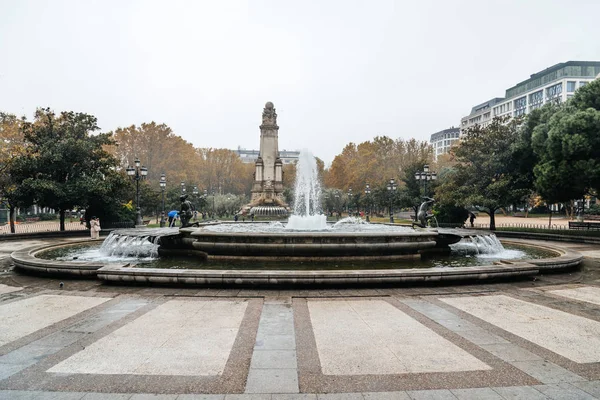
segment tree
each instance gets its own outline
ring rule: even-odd
[[[9,217],[11,233],[15,233],[15,212],[18,207],[30,205],[30,201],[25,197],[20,196],[18,190],[18,181],[15,177],[13,170],[15,161],[24,154],[24,141],[21,127],[25,119],[19,119],[14,115],[0,112],[0,151],[0,201],[4,202],[8,205],[10,217]]]
[[[488,126],[484,127],[477,125],[466,131],[454,152],[458,164],[444,176],[441,184],[436,191],[436,197],[442,204],[463,207],[473,207],[490,215],[490,229],[495,231],[495,212],[501,208],[506,207],[520,200],[527,194],[528,190],[523,188],[518,176],[513,175],[512,145],[517,139],[520,119],[508,120],[495,117]]]
[[[563,203],[568,213],[570,208],[572,214],[572,206],[573,200],[582,198],[587,195],[597,192],[600,187],[600,103],[598,99],[600,95],[600,81],[596,80],[577,91],[573,99],[563,106],[552,109],[548,108],[537,120],[531,122],[535,124],[531,140],[533,152],[538,160],[534,168],[536,190],[548,203]]]
[[[110,134],[94,134],[98,129],[96,117],[82,113],[64,112],[58,117],[49,109],[38,109],[34,123],[24,122],[22,127],[24,140],[25,152],[23,156],[15,160],[14,171],[17,178],[22,181],[19,191],[21,197],[28,197],[41,206],[49,207],[59,211],[60,219],[60,229],[64,230],[65,212],[76,207],[87,207],[93,198],[102,195],[112,196],[113,188],[110,184],[117,164],[115,158],[105,150],[105,146],[109,146],[114,144]]]

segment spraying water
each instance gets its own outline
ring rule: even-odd
[[[318,176],[318,172],[316,160],[310,151],[305,149],[300,152],[297,165],[294,206],[293,214],[289,219],[286,228],[296,230],[321,230],[328,229],[326,221],[326,216],[322,214],[321,199],[321,188]]]

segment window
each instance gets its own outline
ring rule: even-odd
[[[546,91],[546,95],[547,101],[551,101],[560,102],[560,99],[562,95],[562,82],[557,84],[556,84],[547,88]]]
[[[514,100],[514,116],[518,116],[522,115],[526,113],[527,100],[526,96],[525,96],[518,99]]]
[[[567,92],[571,93],[575,92],[576,86],[576,81],[568,81],[567,84]]]
[[[579,87],[582,87],[584,86],[589,82],[585,81],[581,81]]]
[[[543,103],[543,90],[539,90],[539,91],[533,93],[529,95],[530,110],[532,110],[541,107]]]

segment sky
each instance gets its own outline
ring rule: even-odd
[[[259,149],[261,114],[265,103],[272,100],[278,113],[280,151],[306,148],[329,164],[347,143],[368,141],[381,134],[394,138],[428,140],[432,133],[457,125],[473,106],[494,97],[503,97],[506,89],[555,64],[571,60],[600,61],[600,0],[409,0],[196,1],[58,0],[0,0],[0,110],[31,118],[37,107],[49,107],[57,112],[70,110],[95,115],[102,131],[154,121],[167,124],[178,135],[198,147]]]

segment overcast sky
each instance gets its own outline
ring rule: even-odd
[[[259,127],[264,103],[272,100],[278,112],[280,150],[308,148],[328,163],[351,141],[358,143],[380,135],[427,140],[432,133],[455,125],[478,103],[504,95],[505,89],[552,65],[569,60],[600,60],[600,0],[513,0],[491,1],[472,0],[348,1],[306,0],[298,1],[124,1],[52,1],[0,0],[0,110],[30,117],[37,107],[50,107],[56,111],[71,110],[95,115],[103,131],[150,121],[168,124],[175,132],[198,147],[238,148],[256,149],[259,145]]]

